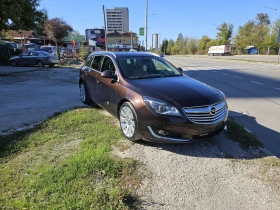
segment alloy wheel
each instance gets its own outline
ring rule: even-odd
[[[120,120],[121,128],[125,136],[129,138],[133,136],[135,132],[135,121],[134,116],[131,110],[128,106],[123,106],[120,112]]]
[[[84,84],[82,83],[80,86],[80,97],[83,103],[85,103],[86,99],[86,92]]]

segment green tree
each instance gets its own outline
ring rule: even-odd
[[[167,54],[172,55],[173,55],[172,50],[173,47],[175,43],[174,40],[170,39],[168,42],[168,45],[166,50]]]
[[[256,17],[255,16],[255,20],[256,20],[258,25],[260,25],[260,24],[268,26],[270,24],[270,20],[268,16],[268,14],[264,13],[258,13]]]
[[[38,31],[36,32],[41,32],[42,26],[44,22],[47,18],[47,13],[45,9],[41,9],[39,10],[37,9],[39,5],[40,0],[19,0],[15,2],[14,0],[1,0],[0,5],[0,31],[5,30],[11,29],[16,30],[32,30],[36,29]]]
[[[172,50],[174,54],[185,54],[186,46],[186,42],[181,32],[178,36],[174,46],[173,46]]]
[[[196,38],[190,37],[192,38],[188,38],[187,47],[187,52],[184,54],[195,54],[197,52],[198,46],[198,40]]]
[[[250,45],[254,45],[254,41],[253,37],[255,30],[255,25],[254,21],[251,21],[251,20],[242,26],[239,26],[238,31],[234,39],[234,46],[236,47],[237,51],[241,52],[244,48]]]
[[[168,45],[168,40],[166,39],[164,39],[161,46],[161,51],[162,53],[166,53]]]
[[[207,42],[208,44],[211,40],[211,38],[206,35],[202,36],[200,40],[198,42],[198,50],[203,50],[207,49]]]
[[[233,28],[233,24],[229,24],[229,23],[224,22],[218,27],[217,28],[218,32],[217,33],[216,38],[218,41],[217,45],[221,45],[228,44],[230,43],[230,39],[232,36]]]
[[[63,38],[68,36],[71,31],[72,33],[73,29],[70,25],[69,26],[66,22],[66,21],[61,18],[57,18],[57,17],[45,21],[44,25],[45,33],[47,34],[48,38],[53,40],[55,42],[57,50],[57,54],[60,61],[60,55],[57,42],[62,40]]]

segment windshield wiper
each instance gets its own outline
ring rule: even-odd
[[[164,76],[143,76],[141,77],[129,77],[129,79],[143,79],[156,78],[161,78]]]
[[[162,77],[170,77],[183,76],[181,74],[177,75],[173,74],[175,75],[165,75]]]

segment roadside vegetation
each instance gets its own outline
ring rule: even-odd
[[[238,26],[235,36],[233,36],[234,24],[224,22],[216,26],[217,33],[215,38],[211,38],[206,34],[199,38],[190,35],[185,37],[181,32],[178,36],[176,40],[170,39],[171,40],[163,39],[160,50],[150,50],[156,53],[164,53],[168,55],[204,55],[208,53],[208,49],[212,46],[223,45],[228,44],[232,44],[232,54],[244,54],[248,53],[243,49],[249,46],[255,46],[258,50],[258,54],[272,54],[277,55],[279,47],[277,41],[277,37],[278,31],[280,27],[280,19],[276,19],[273,23],[269,18],[268,14],[264,13],[258,13],[254,19],[249,20],[243,25]],[[269,31],[272,26],[272,32]]]
[[[139,205],[135,191],[140,184],[141,178],[137,173],[139,164],[133,160],[116,158],[111,152],[113,146],[120,146],[119,141],[122,137],[120,129],[115,126],[113,117],[105,116],[99,110],[81,108],[57,115],[34,128],[29,130],[18,132],[8,135],[0,136],[0,152],[1,156],[0,163],[0,183],[1,193],[0,200],[1,208],[6,209],[135,209]]]
[[[241,148],[245,149],[243,150],[249,150],[247,149],[254,148],[263,147],[263,145],[254,134],[249,132],[242,126],[235,122],[234,121],[233,119],[228,120],[227,131],[226,133],[229,138],[234,141],[239,143]]]

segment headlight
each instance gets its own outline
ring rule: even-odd
[[[144,96],[143,99],[146,105],[154,112],[158,114],[166,115],[181,116],[180,112],[175,107],[157,99],[152,98]]]

